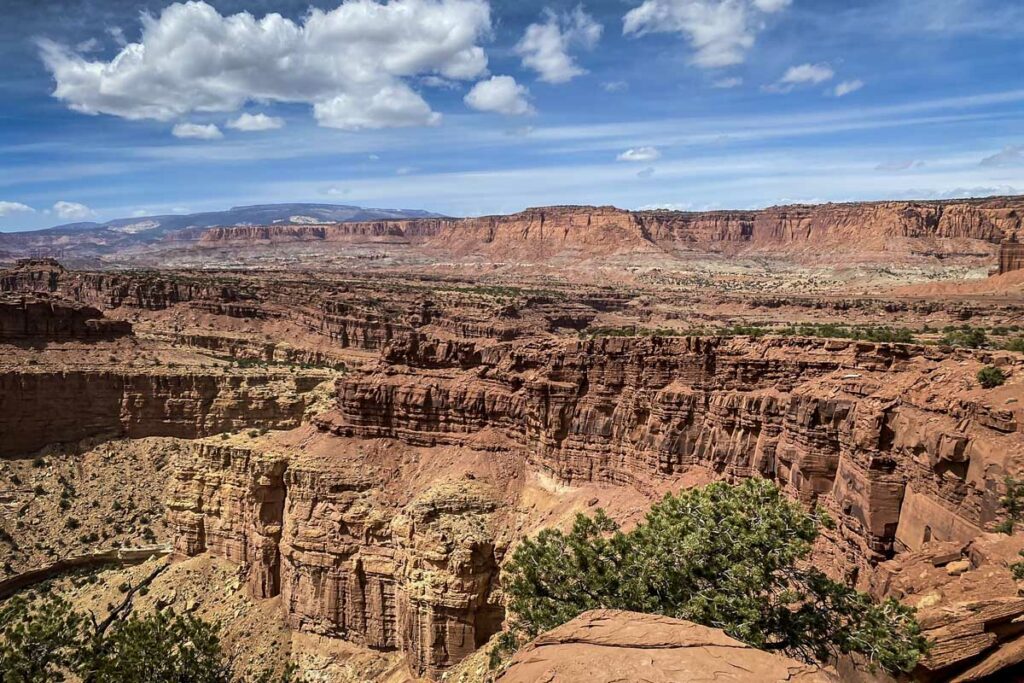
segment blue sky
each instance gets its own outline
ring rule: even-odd
[[[241,204],[302,201],[425,209],[455,215],[513,212],[528,206],[576,203],[695,209],[757,207],[781,203],[1024,193],[1024,4],[1011,0],[617,0],[586,3],[482,0],[394,0],[387,8],[367,0],[320,2],[210,0],[186,5],[118,0],[6,0],[0,39],[0,230],[30,229],[79,220],[219,209]]]

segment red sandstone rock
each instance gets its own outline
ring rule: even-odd
[[[540,636],[517,653],[506,671],[496,679],[498,683],[618,683],[626,681],[642,681],[650,683],[686,683],[729,681],[740,683],[809,682],[822,683],[839,680],[833,674],[788,658],[755,649],[729,637],[719,630],[668,617],[612,610],[595,610],[581,615],[575,619]]]
[[[378,650],[401,649],[414,672],[433,677],[479,648],[500,629],[504,614],[496,584],[498,565],[492,518],[498,504],[495,492],[470,480],[438,483],[399,508],[380,496],[387,482],[357,458],[326,460],[199,441],[191,452],[179,457],[168,496],[169,519],[176,535],[176,553],[189,557],[206,551],[245,566],[250,589],[255,597],[266,598],[281,594],[287,623],[294,629],[342,638]]]

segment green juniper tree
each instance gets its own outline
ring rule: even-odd
[[[531,637],[565,622],[589,609],[611,608],[667,615],[722,629],[730,635],[761,649],[784,651],[807,660],[826,661],[837,654],[860,653],[873,665],[891,672],[911,670],[927,647],[911,609],[891,600],[876,605],[868,596],[829,578],[807,562],[820,526],[832,522],[820,511],[809,512],[787,499],[773,483],[753,478],[735,487],[720,482],[665,498],[651,508],[644,521],[629,533],[624,533],[600,510],[593,519],[579,514],[570,533],[547,529],[519,545],[506,569],[505,585],[513,615],[513,631]],[[504,646],[516,637],[505,637]]]

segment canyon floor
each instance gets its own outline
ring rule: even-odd
[[[615,249],[590,258],[537,259],[531,250],[433,253],[381,242],[242,242],[218,233],[197,244],[124,252],[111,259],[24,259],[0,270],[0,584],[4,594],[42,581],[100,619],[134,589],[134,611],[173,607],[219,623],[233,671],[244,681],[295,663],[300,681],[491,681],[486,652],[506,619],[501,566],[522,538],[601,507],[628,529],[664,493],[719,480],[769,477],[797,501],[826,508],[838,523],[820,539],[813,559],[830,574],[880,598],[892,596],[915,608],[933,648],[911,676],[922,681],[1014,680],[1024,661],[1024,586],[1013,577],[1024,535],[1005,533],[1007,479],[1024,476],[1024,269],[988,277],[995,252],[896,259],[792,258],[792,254],[671,254]],[[666,641],[682,653],[744,647],[713,630],[663,619],[589,613],[517,656],[499,681],[576,680],[589,661],[626,666],[614,652],[646,657]],[[817,671],[752,650],[736,655],[764,680],[889,680],[846,660]],[[1004,383],[982,387],[978,370],[999,367]]]

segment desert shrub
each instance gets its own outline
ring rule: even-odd
[[[995,529],[1002,533],[1011,534],[1017,522],[1024,518],[1024,481],[1008,475],[1004,480],[1006,491],[999,501],[1006,515],[1004,520]]]
[[[974,348],[985,348],[988,344],[988,338],[983,328],[973,328],[968,325],[966,325],[961,328],[955,328],[947,332],[942,338],[941,343],[955,347]]]
[[[1024,337],[1016,337],[1009,340],[1003,345],[1005,350],[1017,352],[1024,353]]]
[[[871,664],[892,672],[911,670],[927,647],[912,610],[892,600],[877,605],[866,595],[833,580],[806,562],[821,525],[831,523],[827,516],[789,501],[773,483],[753,478],[735,487],[720,482],[665,498],[651,508],[646,517],[632,532],[624,533],[600,510],[593,518],[578,514],[571,532],[548,529],[523,542],[512,555],[503,584],[509,596],[514,631],[530,637],[565,622],[589,609],[612,608],[665,615],[723,629],[727,634],[761,649],[782,650],[806,660],[827,661],[838,653],[861,653]]]
[[[1003,385],[1006,378],[1004,373],[998,368],[991,366],[986,366],[978,371],[976,377],[978,382],[984,388],[992,388]]]

